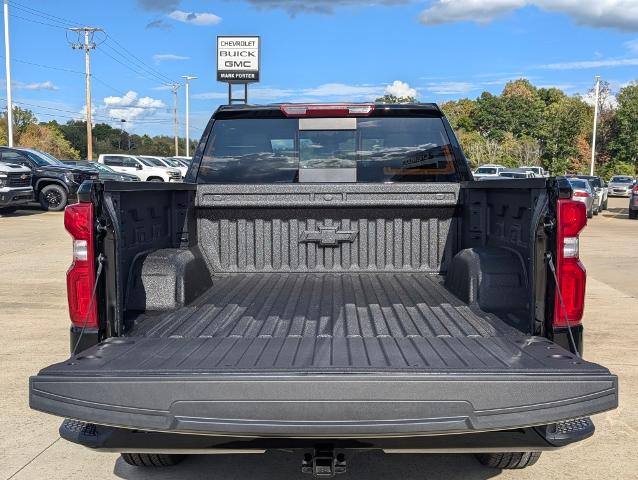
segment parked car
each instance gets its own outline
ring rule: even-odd
[[[573,200],[584,203],[586,207],[587,218],[592,218],[595,210],[595,193],[591,184],[588,180],[570,177],[568,179],[573,191]]]
[[[581,175],[574,175],[573,178],[578,178],[588,180],[592,185],[595,190],[597,197],[597,206],[599,211],[607,210],[608,206],[609,189],[603,178],[597,176]]]
[[[48,153],[33,149],[25,148],[18,148],[0,147],[0,161],[24,166],[30,170],[35,199],[39,202],[42,208],[49,211],[62,211],[70,203],[76,201],[78,189],[84,180],[98,179],[97,173],[91,168],[67,165]]]
[[[518,179],[532,178],[536,178],[536,174],[532,171],[521,168],[505,168],[499,172],[499,177]]]
[[[0,213],[10,213],[27,204],[33,201],[34,197],[32,183],[32,175],[30,169],[18,164],[6,163],[0,162]]]
[[[131,174],[135,175],[143,181],[158,182],[180,182],[182,178],[180,171],[176,169],[170,169],[163,167],[158,167],[147,161],[134,155],[116,154],[101,154],[98,159],[98,163],[104,164],[117,172]]]
[[[539,166],[522,166],[521,169],[528,170],[532,172],[538,177],[548,177],[549,175],[548,173],[543,167]]]
[[[88,167],[93,168],[98,172],[99,180],[106,181],[140,181],[139,177],[135,175],[118,172],[105,165],[95,161],[90,161],[64,160],[65,164],[85,166]]]
[[[507,168],[501,165],[491,164],[487,164],[479,167],[473,172],[474,179],[480,179],[486,177],[497,177],[501,171]]]
[[[638,184],[633,187],[629,202],[629,219],[638,219]]]
[[[611,178],[608,185],[609,192],[609,196],[614,196],[627,197],[631,196],[632,189],[636,182],[634,178],[630,176],[618,175]]]
[[[59,431],[62,438],[99,451],[122,452],[123,461],[135,466],[171,466],[190,453],[296,449],[303,471],[324,478],[345,471],[348,453],[362,448],[410,452],[479,452],[480,462],[501,468],[521,468],[534,464],[541,453],[589,438],[595,430],[590,415],[618,407],[618,379],[606,367],[581,359],[586,273],[579,259],[578,238],[587,221],[584,206],[570,198],[573,190],[565,178],[476,182],[443,111],[433,104],[393,105],[224,105],[215,112],[191,171],[198,173],[195,183],[156,185],[84,183],[80,203],[68,208],[64,223],[78,245],[68,277],[72,356],[46,368],[30,379],[30,407],[66,418]]]
[[[164,157],[143,155],[140,158],[147,161],[157,167],[175,170],[176,169],[180,171],[182,178],[186,175],[187,168],[186,168],[178,162],[168,158]]]

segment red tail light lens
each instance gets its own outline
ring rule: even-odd
[[[559,328],[580,324],[584,311],[584,305],[586,281],[586,271],[579,259],[579,240],[578,236],[587,223],[586,208],[583,203],[567,199],[560,199],[558,203],[557,222],[557,241],[556,272],[564,306],[562,305],[557,290],[554,301],[554,327]]]
[[[591,195],[589,193],[581,191],[576,191],[573,193],[573,197],[583,197],[588,198],[586,197],[591,197]]]
[[[349,105],[345,104],[290,104],[279,107],[286,117],[334,117],[369,116],[375,108],[375,104],[353,104]]]
[[[67,273],[67,292],[70,318],[72,323],[75,327],[98,328],[97,308],[95,302],[91,305],[91,298],[95,283],[94,241],[93,226],[93,205],[89,203],[77,203],[68,206],[65,211],[64,222],[65,228],[73,238],[73,262]]]

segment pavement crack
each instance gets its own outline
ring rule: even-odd
[[[21,467],[9,477],[8,476],[7,480],[11,480],[12,479],[32,463],[61,439],[62,438],[58,436],[57,438],[41,451],[24,465]]]

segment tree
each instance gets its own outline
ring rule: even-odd
[[[417,99],[411,96],[399,97],[390,94],[386,94],[383,96],[375,99],[375,103],[416,103]]]
[[[470,131],[476,129],[472,117],[476,106],[476,102],[466,98],[455,101],[448,101],[441,104],[441,107],[449,121],[453,129],[462,129],[466,131]]]
[[[484,136],[492,138],[501,138],[504,132],[509,131],[511,124],[511,113],[507,108],[501,97],[495,96],[488,92],[483,92],[476,102],[476,107],[471,114],[471,118],[478,131]]]
[[[631,163],[635,165],[638,161],[638,84],[634,83],[621,89],[617,96],[618,106],[615,117],[615,121],[616,135],[610,146],[612,151],[618,160]]]
[[[79,152],[73,148],[68,140],[64,136],[60,130],[52,125],[48,125],[28,124],[18,139],[18,146],[37,149],[49,153],[58,158],[63,159],[76,160],[80,158]]]

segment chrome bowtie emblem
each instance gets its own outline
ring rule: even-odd
[[[300,239],[299,241],[303,243],[317,243],[323,247],[335,247],[344,242],[353,242],[356,238],[359,232],[348,230],[339,230],[334,226],[319,226],[317,231],[305,231],[301,232]]]
[[[25,180],[29,177],[25,174],[22,174],[20,177],[21,180]]]

